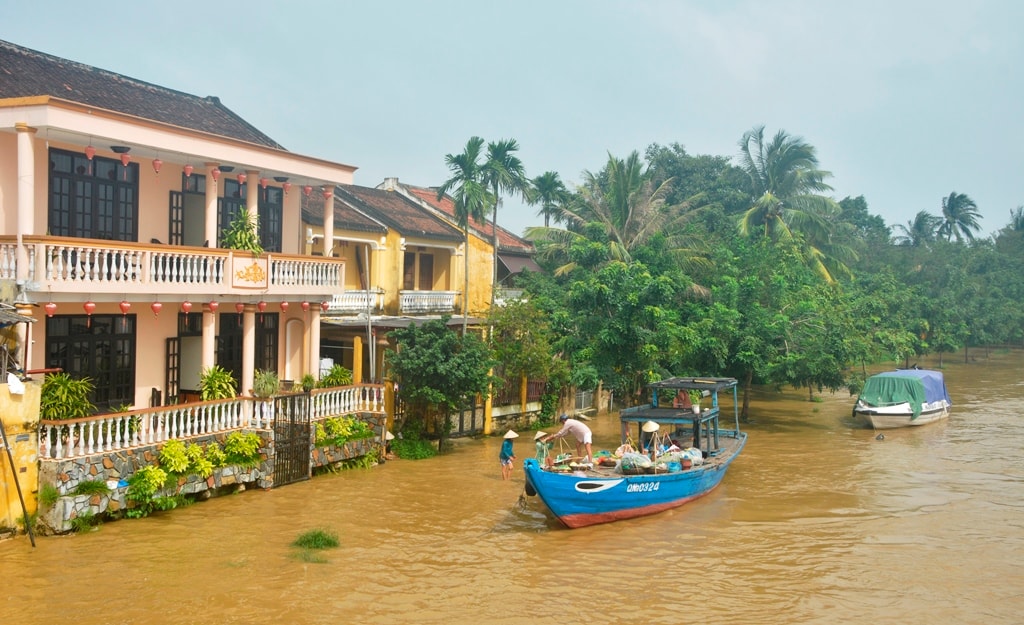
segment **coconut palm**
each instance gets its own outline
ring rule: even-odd
[[[935,240],[937,230],[942,222],[940,218],[925,211],[919,211],[913,220],[908,221],[906,225],[898,224],[894,228],[902,233],[894,238],[894,243],[899,246],[916,247],[924,247]]]
[[[502,193],[518,194],[525,198],[528,194],[530,186],[522,162],[515,154],[519,148],[516,139],[505,139],[488,143],[486,159],[482,167],[482,180],[486,188],[489,189],[494,199],[492,206],[492,231],[493,265],[491,307],[494,306],[495,289],[497,285],[498,249],[497,215]]]
[[[949,196],[942,199],[942,222],[939,226],[937,235],[950,241],[954,238],[959,243],[966,239],[970,241],[974,241],[974,232],[980,230],[979,217],[981,216],[974,201],[965,194],[960,194],[953,191]]]
[[[531,179],[531,192],[528,198],[528,203],[532,205],[539,205],[540,209],[537,214],[544,216],[544,228],[549,227],[551,218],[555,217],[557,222],[559,218],[558,209],[569,201],[570,194],[557,172],[549,171]]]
[[[469,295],[469,223],[471,219],[481,223],[485,221],[487,210],[492,206],[494,199],[485,183],[482,158],[484,142],[482,138],[474,136],[468,140],[463,152],[459,154],[445,154],[445,163],[452,175],[438,188],[437,198],[439,202],[449,191],[454,203],[456,222],[463,231],[465,248],[463,256],[465,260],[463,302],[463,336],[467,331]]]
[[[806,260],[824,279],[831,282],[835,273],[850,273],[844,263],[857,257],[851,249],[837,244],[832,235],[842,209],[833,199],[821,194],[833,190],[825,181],[832,173],[819,169],[815,148],[798,137],[793,137],[780,129],[770,141],[766,139],[763,125],[744,133],[740,141],[740,167],[747,174],[755,200],[739,221],[739,232],[745,236],[753,236],[758,233],[775,240],[800,238]]]

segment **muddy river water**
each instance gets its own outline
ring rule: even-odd
[[[34,549],[25,536],[0,543],[0,623],[153,624],[287,623],[292,624],[463,624],[692,623],[1005,624],[1024,622],[1024,353],[1000,351],[964,364],[962,355],[947,356],[943,366],[954,405],[950,420],[918,428],[885,431],[883,439],[851,422],[852,398],[844,391],[809,403],[806,390],[754,395],[748,443],[719,488],[697,502],[651,517],[575,530],[563,529],[548,517],[535,498],[524,503],[521,460],[532,452],[531,431],[515,441],[519,464],[511,481],[502,481],[497,460],[501,438],[459,441],[453,454],[424,461],[397,460],[368,470],[350,470],[270,491],[249,491],[139,520],[113,521],[88,534],[38,538]],[[323,553],[324,562],[306,562],[290,545],[300,533],[318,527],[338,533],[342,546]],[[610,415],[593,420],[597,450],[618,445],[616,417]]]

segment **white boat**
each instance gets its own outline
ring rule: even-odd
[[[949,417],[952,403],[944,382],[943,374],[939,371],[922,369],[903,369],[879,374],[868,377],[853,409],[853,417],[861,419],[875,429],[888,429],[924,425]]]

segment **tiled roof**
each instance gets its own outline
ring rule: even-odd
[[[437,189],[419,187],[402,183],[403,187],[411,194],[428,204],[455,221],[455,209],[453,200],[447,194],[438,202],[437,195]],[[534,247],[530,242],[523,239],[506,230],[499,225],[497,229],[498,233],[498,245],[499,251],[507,251],[525,254],[533,253]],[[470,220],[470,226],[483,238],[489,242],[493,240],[493,229],[490,220],[483,224],[474,220]]]
[[[450,241],[463,241],[463,236],[460,231],[400,194],[395,192],[353,185],[348,185],[337,188],[336,194],[341,201],[349,203],[393,229],[407,236],[413,236]]]
[[[387,233],[387,227],[365,214],[355,209],[344,202],[338,200],[337,193],[331,198],[334,206],[334,228],[362,232]],[[303,196],[301,202],[303,223],[323,226],[323,201],[318,188],[315,195]]]
[[[214,96],[200,97],[176,91],[112,72],[35,51],[0,40],[0,99],[47,96],[193,130],[283,150],[282,146],[228,109]]]

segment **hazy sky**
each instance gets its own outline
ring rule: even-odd
[[[217,95],[226,106],[292,151],[356,166],[355,184],[374,187],[389,175],[419,186],[439,185],[448,177],[443,155],[460,152],[470,136],[517,139],[528,176],[556,170],[568,184],[579,183],[583,170],[599,171],[610,154],[622,158],[651,144],[682,143],[690,154],[736,155],[741,134],[757,125],[799,136],[817,148],[821,168],[833,172],[834,198],[863,195],[872,211],[890,224],[906,223],[921,209],[939,215],[943,198],[953,191],[971,196],[983,216],[981,236],[1007,225],[1011,210],[1024,203],[1024,1],[849,1],[521,0],[503,2],[431,0],[183,2],[0,0],[0,39],[199,96]],[[498,222],[514,232],[543,222],[518,200],[507,200]]]

